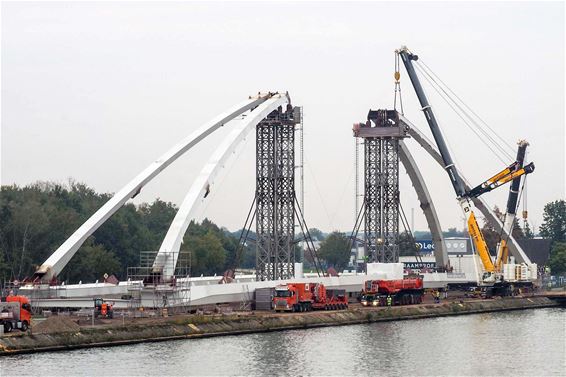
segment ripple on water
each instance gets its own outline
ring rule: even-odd
[[[4,357],[0,358],[0,376],[32,376],[43,375],[76,376],[239,375],[388,375],[394,376],[409,375],[565,375],[566,309],[552,308],[499,313],[495,313],[335,327],[188,340],[181,340],[123,346]]]

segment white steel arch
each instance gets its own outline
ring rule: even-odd
[[[418,166],[404,141],[400,139],[399,144],[399,157],[408,175],[415,190],[429,228],[431,232],[434,249],[435,259],[438,266],[446,267],[449,263],[448,255],[443,236],[441,227],[435,207],[423,177]]]
[[[178,256],[183,239],[189,225],[209,194],[214,188],[216,180],[223,171],[227,171],[239,152],[248,134],[260,122],[273,111],[290,103],[289,94],[278,94],[273,96],[252,111],[242,114],[240,118],[235,119],[230,122],[230,132],[215,151],[194,182],[187,193],[172,222],[157,254],[153,266],[155,270],[162,270],[162,277],[167,280],[173,276]]]
[[[156,160],[132,180],[128,183],[86,221],[36,270],[33,279],[40,279],[47,280],[58,275],[88,237],[95,231],[111,216],[130,199],[134,197],[141,191],[142,187],[178,158],[213,132],[231,120],[245,112],[255,108],[272,97],[274,93],[261,93],[256,96],[251,96],[245,101],[235,106],[211,120],[192,133]]]

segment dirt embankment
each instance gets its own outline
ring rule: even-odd
[[[439,304],[429,304],[383,308],[364,308],[358,307],[343,311],[323,311],[295,314],[280,314],[270,313],[218,315],[213,316],[195,315],[166,318],[158,320],[90,327],[81,327],[68,318],[50,319],[34,327],[31,334],[22,334],[0,338],[0,355],[61,350],[79,348],[128,344],[141,342],[250,333],[365,323],[384,321],[403,320],[443,316],[550,307],[558,305],[545,297],[532,297],[530,298],[513,298],[494,300],[482,300],[463,302],[447,302]]]
[[[74,321],[67,317],[63,316],[52,316],[34,326],[33,331],[34,334],[46,334],[66,332],[73,332],[80,331],[81,327]]]

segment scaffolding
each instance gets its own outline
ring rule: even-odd
[[[169,308],[175,310],[180,309],[182,310],[190,305],[190,279],[191,259],[189,251],[179,251],[176,266],[166,266],[154,267],[153,264],[158,251],[140,251],[140,266],[128,267],[127,276],[127,287],[130,297],[129,309],[134,310],[138,310],[151,301],[151,307],[157,309]],[[163,270],[167,267],[175,267],[173,277],[167,280],[163,279]],[[165,255],[165,260],[169,261],[173,261],[172,255]],[[173,254],[171,253],[161,253],[164,254]]]
[[[257,235],[256,246],[256,277],[257,281],[288,279],[294,276],[295,255],[294,251],[295,205],[295,127],[300,121],[301,116],[300,108],[289,105],[285,111],[280,108],[270,114],[256,126],[256,231]]]
[[[399,261],[399,140],[406,137],[406,130],[400,126],[398,114],[395,110],[369,110],[367,122],[354,125],[354,137],[364,138],[364,220],[365,224],[364,235],[365,254],[368,258],[368,262],[395,263]]]

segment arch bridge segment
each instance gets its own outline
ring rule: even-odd
[[[137,176],[129,182],[98,210],[69,237],[36,271],[32,277],[33,281],[48,281],[56,277],[64,268],[87,238],[91,235],[120,208],[130,199],[136,196],[144,186],[174,161],[212,133],[238,116],[257,107],[278,94],[268,93],[261,93],[256,96],[251,97],[239,104],[222,113],[192,133],[151,164]]]
[[[235,158],[239,154],[248,135],[256,126],[271,113],[281,107],[290,105],[290,99],[288,94],[276,94],[256,108],[243,114],[230,122],[230,132],[215,151],[198,176],[188,191],[171,224],[159,250],[153,265],[154,272],[161,272],[164,280],[168,280],[173,276],[184,235],[190,223],[195,217],[201,207],[206,203],[210,193],[215,190],[217,181],[221,174],[229,169]]]

